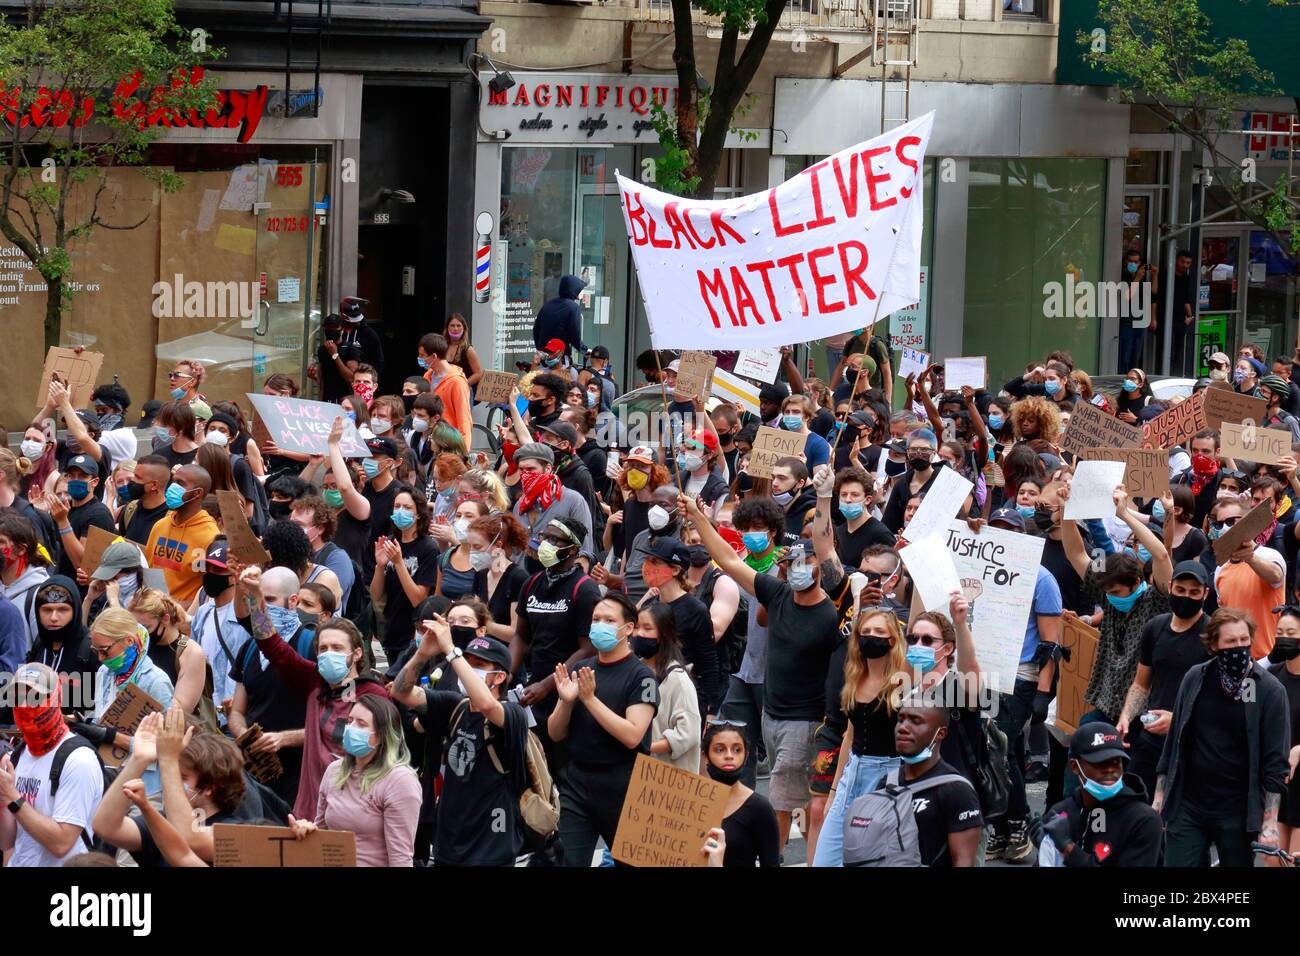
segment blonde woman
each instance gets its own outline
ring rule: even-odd
[[[126,459],[114,464],[108,485],[103,490],[102,497],[104,502],[109,508],[116,523],[121,511],[130,499],[127,493],[127,484],[133,480],[134,469],[138,463],[133,459]]]
[[[511,503],[509,496],[501,479],[495,472],[485,468],[475,468],[467,471],[458,477],[458,500],[463,501],[481,499],[486,502],[490,513],[498,513],[509,512]]]
[[[206,656],[198,642],[190,639],[183,631],[188,629],[189,618],[184,609],[170,597],[155,589],[147,588],[136,593],[129,602],[129,609],[149,634],[148,656],[167,676],[174,686],[174,698],[186,714],[194,714],[205,692],[207,669]]]
[[[315,822],[290,819],[292,824],[301,834],[318,828],[354,832],[356,839],[357,866],[411,868],[416,830],[422,799],[421,787],[404,742],[402,721],[396,706],[388,699],[371,695],[353,705],[341,740],[345,754],[331,762],[321,778]]]
[[[899,692],[907,680],[906,645],[900,623],[892,612],[869,607],[859,613],[847,649],[840,703],[841,713],[847,716],[847,725],[830,794],[830,803],[816,846],[813,865],[819,867],[842,867],[844,814],[854,799],[875,789],[890,771],[900,766],[893,734]]]
[[[99,721],[126,685],[133,684],[158,702],[164,710],[170,707],[174,694],[173,686],[169,678],[147,655],[149,634],[130,611],[119,607],[110,607],[101,612],[91,625],[91,648],[100,663],[95,682],[96,698],[93,716],[95,721]],[[96,724],[78,724],[75,729],[96,745],[107,743],[119,749],[124,757],[130,746],[130,736]]]

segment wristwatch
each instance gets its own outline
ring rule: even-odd
[[[21,795],[14,800],[8,803],[7,807],[12,814],[17,815],[20,811],[23,805],[27,802],[25,797]]]
[[[457,659],[464,656],[464,651],[458,647],[454,647],[450,653],[446,655],[446,658],[449,663],[453,662]]]

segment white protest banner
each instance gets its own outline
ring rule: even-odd
[[[930,354],[923,351],[905,346],[901,350],[901,356],[897,372],[897,376],[905,379],[911,374],[921,375],[930,364]]]
[[[983,355],[978,357],[957,357],[944,359],[944,388],[949,391],[959,391],[963,386],[968,385],[977,390],[984,389],[987,383],[986,359]]]
[[[739,353],[734,369],[735,374],[767,384],[775,383],[782,364],[782,355],[779,348],[764,348],[760,349],[746,349]]]
[[[714,369],[712,381],[712,394],[726,401],[740,404],[755,415],[760,414],[759,388],[749,382],[721,369]]]
[[[950,524],[946,540],[960,579],[964,595],[970,603],[969,620],[981,672],[987,685],[1007,693],[1013,692],[1026,625],[1031,609],[1045,538],[984,526],[976,536],[964,521],[956,520]]]
[[[1114,513],[1113,493],[1116,486],[1123,483],[1127,462],[1099,461],[1079,461],[1070,484],[1069,497],[1064,510],[1064,519],[1083,520],[1105,517]]]
[[[909,542],[917,542],[945,531],[973,488],[973,483],[951,468],[942,467],[914,515],[912,520],[903,531],[903,538]]]
[[[753,195],[723,200],[692,200],[654,190],[635,180],[617,176],[624,215],[654,348],[739,350],[807,341],[858,330],[919,301],[923,197],[921,170],[934,119],[930,113],[818,163],[779,186]]]
[[[950,552],[941,536],[933,536],[909,544],[900,550],[899,554],[907,569],[925,610],[947,611],[953,592],[961,590],[961,582]]]

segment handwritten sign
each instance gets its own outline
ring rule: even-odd
[[[615,859],[631,866],[652,867],[700,867],[708,865],[702,851],[709,829],[720,826],[732,788],[638,753],[624,800],[611,851]]]
[[[745,471],[752,477],[761,478],[772,478],[772,468],[781,457],[802,457],[807,439],[799,434],[766,426],[760,426],[757,433]]]
[[[293,868],[306,867],[351,868],[356,866],[355,834],[349,831],[317,830],[298,841],[290,828],[282,827],[238,825],[221,823],[213,826],[213,865],[217,867],[248,867]]]
[[[1197,433],[1208,427],[1204,409],[1206,391],[1202,390],[1148,422],[1143,427],[1143,443],[1146,447],[1170,449],[1188,442]]]
[[[1067,734],[1073,734],[1077,728],[1081,717],[1094,708],[1085,702],[1084,698],[1093,670],[1099,642],[1099,632],[1078,618],[1062,619],[1062,648],[1069,651],[1069,659],[1061,658],[1055,725]]]
[[[371,457],[369,450],[361,439],[353,423],[347,419],[340,405],[298,398],[271,396],[254,393],[246,393],[272,440],[282,450],[315,455],[328,455],[328,440],[335,419],[342,417],[344,429],[340,447],[344,457]]]
[[[1204,393],[1203,405],[1207,427],[1221,431],[1224,422],[1243,423],[1248,420],[1258,423],[1265,413],[1267,405],[1264,399],[1249,395],[1239,393],[1227,387],[1225,382],[1225,387],[1208,389]]]
[[[106,530],[93,525],[88,527],[86,541],[80,567],[88,574],[93,574],[98,568],[102,562],[102,556],[107,547],[117,541],[127,540],[115,532]],[[146,554],[144,550],[137,542],[131,542],[140,550],[142,557]]]
[[[1291,455],[1292,436],[1290,431],[1261,427],[1253,424],[1246,426],[1225,420],[1221,426],[1220,456],[1261,464],[1277,464],[1282,458]]]
[[[1274,516],[1274,506],[1271,499],[1266,499],[1238,520],[1222,537],[1214,541],[1213,548],[1217,566],[1228,562],[1233,552],[1246,542],[1254,539],[1268,527]]]
[[[977,390],[984,388],[987,382],[986,359],[983,355],[978,357],[955,357],[944,359],[944,377],[945,389],[951,391],[959,391],[963,386],[968,385]]]
[[[1126,466],[1125,462],[1091,460],[1078,462],[1069,489],[1069,497],[1064,508],[1064,519],[1083,520],[1105,517],[1115,512],[1113,494],[1115,487],[1123,482]]]
[[[1126,448],[1088,448],[1081,453],[1080,459],[1092,461],[1122,461],[1126,465],[1123,481],[1131,498],[1156,499],[1169,490],[1169,480],[1168,453],[1162,449]]]
[[[132,737],[147,714],[163,711],[161,703],[133,683],[127,683],[120,688],[116,696],[97,723]],[[118,767],[125,761],[129,754],[128,750],[118,747],[111,741],[99,745],[99,755],[107,766]]]
[[[905,565],[914,585],[914,593],[918,595],[924,610],[947,610],[953,592],[963,589],[950,551],[942,537],[932,536],[910,543],[899,551],[899,555]]]
[[[1087,448],[1104,447],[1136,448],[1141,446],[1143,436],[1141,428],[1128,424],[1088,403],[1078,402],[1074,409],[1061,443],[1061,449],[1080,456]]]
[[[679,401],[687,401],[707,395],[710,387],[713,373],[717,363],[717,358],[708,352],[686,351],[681,354],[679,361],[679,368],[674,389],[674,397]]]
[[[475,398],[479,401],[491,404],[504,404],[508,402],[511,393],[517,382],[517,378],[515,374],[508,372],[486,370],[475,387]]]
[[[245,564],[262,564],[271,560],[271,556],[251,529],[245,511],[245,500],[239,492],[228,490],[216,491],[222,522],[222,526],[229,543],[229,553]]]
[[[1031,609],[1044,546],[1044,538],[984,526],[976,536],[964,521],[956,520],[949,525],[946,541],[959,577],[964,595],[970,603],[969,619],[980,669],[987,685],[1008,693],[1013,692],[1027,622]]]
[[[901,350],[901,355],[897,375],[905,379],[912,374],[921,375],[930,364],[930,354],[921,350],[904,346]]]
[[[738,355],[734,370],[735,374],[761,382],[770,384],[775,382],[782,364],[782,355],[779,348],[743,349]]]
[[[245,767],[259,782],[268,783],[283,776],[283,765],[277,753],[266,750],[255,752],[251,751],[251,746],[265,734],[260,724],[254,723],[245,730],[235,741],[245,756]]]
[[[944,467],[939,469],[935,479],[907,527],[903,531],[903,538],[909,542],[918,542],[926,538],[944,533],[964,503],[973,488],[973,483],[951,468]]]
[[[73,408],[83,408],[89,406],[92,393],[95,387],[104,358],[103,353],[87,351],[78,353],[71,349],[52,346],[47,352],[37,397],[36,408],[42,408],[47,402],[49,385],[55,376],[70,389]]]

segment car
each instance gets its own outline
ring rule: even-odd
[[[1189,398],[1197,379],[1193,378],[1158,375],[1148,376],[1147,380],[1155,400],[1168,401],[1173,398]],[[1113,403],[1122,390],[1122,384],[1127,376],[1115,374],[1091,376],[1093,391],[1105,394]]]

